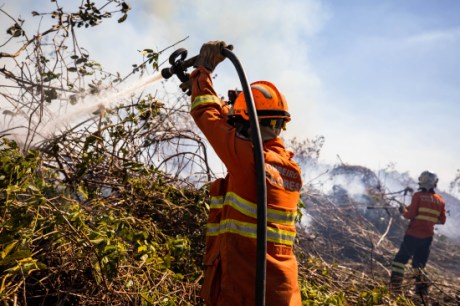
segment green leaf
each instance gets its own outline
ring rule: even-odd
[[[124,12],[126,12],[130,10],[132,8],[125,2],[124,1],[121,5],[122,7],[121,11]]]
[[[20,186],[16,185],[10,185],[6,188],[7,194],[16,193],[14,192],[19,192],[21,190]]]
[[[15,23],[14,25],[8,28],[6,32],[10,35],[14,37],[18,37],[25,34],[23,30],[19,24]]]
[[[105,240],[102,238],[98,238],[96,239],[90,240],[93,244],[97,245],[103,242]]]
[[[147,246],[145,245],[141,245],[143,246],[139,246],[137,250],[138,253],[145,252],[147,251]]]
[[[1,258],[4,259],[11,251],[15,246],[16,245],[18,241],[13,241],[13,242],[6,246],[2,252],[1,253]]]
[[[40,189],[33,185],[28,185],[28,188],[33,191],[38,192],[40,192]]]
[[[121,23],[125,21],[126,20],[128,15],[126,14],[125,14],[120,18],[118,19],[118,23]]]
[[[88,198],[88,193],[85,188],[84,186],[80,185],[78,186],[78,190],[87,200]]]
[[[5,259],[0,260],[0,265],[5,265],[10,264],[18,260],[22,260],[31,256],[31,253],[29,249],[19,249],[4,258]]]
[[[56,89],[52,88],[54,89],[46,90],[44,91],[45,97],[45,101],[50,102],[53,100],[58,98],[58,94],[56,90]]]
[[[47,266],[42,263],[38,262],[37,260],[30,257],[26,258],[20,259],[17,265],[11,268],[5,270],[6,273],[19,274],[27,275],[31,272],[35,270],[45,269],[46,267]]]

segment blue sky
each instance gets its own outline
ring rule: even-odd
[[[421,1],[411,0],[392,0],[370,1],[358,0],[336,1],[329,0],[251,1],[176,0],[166,1],[138,0],[129,2],[133,9],[126,22],[120,25],[112,21],[80,34],[80,41],[100,63],[108,69],[128,73],[132,64],[140,61],[138,50],[149,47],[160,50],[188,36],[189,38],[178,46],[189,50],[189,55],[196,55],[202,43],[211,40],[222,40],[232,43],[250,81],[264,79],[274,82],[287,98],[293,119],[284,137],[313,138],[321,134],[326,140],[320,160],[331,165],[339,162],[338,155],[343,162],[365,166],[377,171],[393,162],[397,171],[408,172],[415,178],[422,170],[429,169],[439,174],[441,187],[446,187],[460,167],[460,122],[460,59],[460,1],[452,0]],[[239,87],[238,78],[232,66],[227,60],[216,69],[215,85],[220,95],[225,95],[229,88]],[[27,17],[32,10],[44,11],[43,5],[51,2],[27,0],[0,2],[0,8]],[[59,3],[65,7],[77,1],[65,0]],[[169,53],[161,56],[160,60],[166,60]],[[5,29],[3,15],[0,24]]]

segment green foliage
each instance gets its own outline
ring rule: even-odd
[[[339,291],[332,290],[332,286],[318,279],[312,280],[306,274],[304,278],[300,277],[300,288],[302,299],[302,305],[347,305],[347,301],[343,292],[338,290]],[[309,275],[317,274],[323,278],[329,278],[331,273],[330,268],[319,259],[314,257],[307,257],[304,263]]]
[[[358,300],[358,304],[361,305],[380,305],[384,302],[385,296],[388,292],[386,287],[381,287],[383,288],[374,288],[370,290],[362,292]]]
[[[148,64],[152,64],[152,67],[155,69],[153,70],[158,70],[158,61],[159,53],[155,52],[151,49],[144,49],[143,51],[146,55],[147,60]]]
[[[98,25],[104,18],[112,18],[112,12],[106,11],[102,11],[102,8],[98,7],[95,2],[88,1],[83,3],[79,8],[79,12],[73,16],[75,16],[72,21],[72,26],[83,27],[90,27]],[[117,5],[120,7],[119,12],[123,14],[118,20],[119,23],[121,23],[127,19],[127,13],[131,8],[126,2],[122,1]],[[59,11],[54,12],[57,18],[60,12]]]
[[[347,301],[343,292],[333,293],[330,292],[330,288],[326,286],[320,286],[318,287],[308,283],[309,282],[301,282],[302,305],[310,306],[317,305],[347,305]]]
[[[64,188],[55,170],[43,166],[43,155],[35,150],[22,154],[14,143],[5,140],[0,155],[2,166],[0,174],[1,213],[0,250],[0,301],[7,303],[15,296],[25,296],[23,303],[39,303],[118,304],[153,304],[161,297],[161,305],[187,304],[180,301],[198,290],[196,281],[201,275],[201,248],[192,248],[194,242],[202,239],[201,226],[204,222],[203,207],[196,206],[196,199],[207,196],[203,191],[185,190],[172,184],[164,185],[162,176],[140,164],[127,163],[126,172],[142,173],[127,180],[127,188],[120,189],[116,205],[94,193],[87,193],[86,187],[76,183],[76,188]],[[85,162],[93,165],[101,161],[98,154],[85,155]],[[194,209],[200,209],[200,215],[193,220]],[[171,296],[169,292],[181,292],[178,296]],[[192,228],[188,227],[190,221],[196,222]],[[87,169],[80,174],[85,176]]]
[[[15,23],[15,24],[7,29],[6,33],[12,36],[13,37],[19,37],[24,35],[24,32],[21,26],[17,23]]]
[[[297,250],[300,265],[299,274],[299,279],[302,301],[302,305],[312,305],[316,306],[325,305],[352,305],[363,306],[386,305],[391,305],[410,306],[414,304],[408,299],[399,296],[396,301],[390,294],[386,286],[381,284],[380,282],[369,277],[363,278],[361,273],[356,273],[351,270],[336,264],[328,264],[318,257],[308,256],[301,250]]]

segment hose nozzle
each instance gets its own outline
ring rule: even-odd
[[[174,75],[178,75],[177,76],[181,82],[185,82],[189,80],[189,78],[185,71],[190,67],[193,66],[198,56],[195,56],[186,60],[187,54],[188,53],[186,49],[180,48],[175,51],[170,55],[169,60],[171,67],[168,67],[161,70],[161,74],[164,79],[168,79]]]

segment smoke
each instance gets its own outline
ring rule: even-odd
[[[293,117],[288,133],[298,132],[309,128],[305,125],[312,121],[309,117],[314,117],[314,105],[320,100],[321,84],[320,79],[309,62],[309,46],[307,41],[321,30],[329,17],[329,12],[322,2],[316,0],[300,1],[245,1],[241,0],[225,1],[202,0],[191,2],[181,0],[165,1],[154,1],[142,0],[138,5],[142,6],[142,12],[138,12],[139,19],[149,23],[148,38],[158,45],[168,46],[186,37],[189,38],[177,47],[186,48],[191,56],[197,54],[202,44],[212,40],[223,40],[234,45],[234,51],[247,73],[248,81],[267,80],[275,84],[286,97]],[[216,70],[215,88],[219,95],[225,95],[228,89],[242,88],[233,67],[226,60]],[[295,116],[302,113],[302,118]],[[141,31],[148,31],[142,27]]]
[[[377,199],[372,200],[370,196],[373,192],[381,192],[389,194],[404,190],[407,186],[417,190],[417,181],[406,172],[402,173],[396,171],[392,169],[386,170],[380,170],[375,172],[360,166],[343,166],[345,165],[334,166],[310,162],[308,163],[303,163],[303,177],[305,182],[304,189],[307,192],[319,192],[323,194],[333,201],[336,205],[338,211],[343,206],[352,202],[357,211],[370,215],[374,212],[366,209],[367,205],[387,205],[383,203],[371,203]],[[444,199],[446,203],[447,217],[447,222],[443,225],[436,225],[435,230],[437,234],[443,235],[453,240],[460,241],[459,223],[460,217],[460,200],[453,194],[438,190],[438,192]],[[303,212],[300,225],[308,232],[311,221],[314,216],[310,215],[307,207]],[[411,203],[411,197],[409,194],[397,193],[390,196],[407,205]],[[389,205],[398,205],[390,202]]]
[[[330,195],[337,191],[338,188],[345,190],[349,196],[357,199],[371,188],[376,190],[380,188],[377,179],[369,175],[371,171],[359,166],[334,166],[323,164],[308,163],[308,167],[303,167],[303,176],[306,183],[306,189],[314,189],[326,195]]]
[[[459,222],[460,218],[460,199],[448,193],[444,192],[438,192],[443,198],[446,202],[447,217],[445,225],[437,225],[435,229],[438,234],[441,234],[457,241],[460,242],[460,231],[458,230],[460,226]]]
[[[304,210],[300,222],[301,227],[305,229],[309,228],[313,219],[313,218],[309,213]]]

